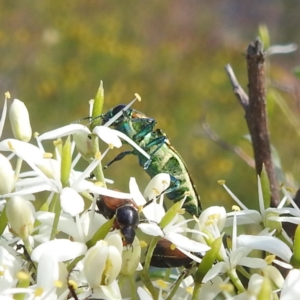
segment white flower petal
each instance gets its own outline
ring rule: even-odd
[[[131,177],[129,182],[129,186],[130,194],[132,195],[133,199],[138,206],[141,206],[145,204],[146,202],[145,198],[144,197],[140,191],[135,178],[133,177]]]
[[[82,131],[88,134],[92,134],[91,133],[87,127],[81,124],[70,124],[59,128],[45,133],[37,137],[39,138],[36,138],[40,141],[52,139],[57,139],[57,138],[73,134],[79,131]]]
[[[283,300],[299,299],[300,297],[300,291],[299,287],[300,277],[300,270],[298,269],[294,269],[292,270],[291,270],[286,278],[286,279],[281,292],[281,296],[280,299]]]
[[[61,206],[64,212],[69,213],[71,216],[75,216],[80,214],[84,209],[84,203],[83,199],[78,193],[78,192],[71,188],[67,187],[62,190],[60,197],[61,202]]]
[[[142,210],[144,215],[145,215],[146,219],[150,220],[157,223],[160,223],[161,220],[165,214],[165,211],[163,207],[155,201],[152,201],[154,202],[148,205]]]
[[[206,227],[207,225],[205,224],[211,224],[213,220],[218,227],[220,231],[220,233],[223,229],[225,224],[226,218],[226,211],[224,207],[218,206],[211,206],[203,211],[199,217],[199,221],[201,225],[201,226]]]
[[[138,145],[131,139],[126,135],[123,133],[119,131],[116,131],[116,133],[119,137],[123,139],[129,144],[133,147],[135,148],[148,159],[150,159],[150,157],[148,153],[146,152]]]
[[[97,288],[93,289],[93,292],[92,296],[98,299],[104,299],[108,300],[112,299],[117,300],[122,300],[122,298],[118,282],[115,279],[111,284],[107,286],[103,286],[103,285]]]
[[[227,218],[226,219],[225,227],[227,227],[232,226],[233,222],[233,215],[236,214],[237,218],[237,225],[254,224],[258,224],[262,222],[262,217],[260,213],[256,210],[241,210],[243,211],[234,212],[230,212],[226,214]]]
[[[37,147],[31,144],[21,141],[14,139],[7,139],[0,142],[0,151],[10,151],[14,153],[19,157],[26,161],[27,163],[40,164],[42,163],[44,152]]]
[[[10,162],[4,155],[0,154],[0,194],[2,195],[8,193],[10,193],[13,189],[15,184],[14,173]]]
[[[151,179],[146,188],[144,192],[144,195],[146,199],[150,200],[155,199],[161,194],[169,187],[171,182],[171,178],[169,174],[165,173],[159,173]]]
[[[251,268],[256,268],[258,269],[265,268],[267,265],[266,261],[264,259],[248,257],[242,257],[239,261],[239,265],[240,265]]]
[[[5,122],[7,110],[7,98],[8,98],[6,95],[2,111],[0,123],[0,137],[2,136],[3,130],[3,129]]]
[[[38,264],[37,281],[38,285],[43,288],[46,292],[54,288],[54,284],[57,279],[58,281],[59,275],[59,268],[57,260],[57,258],[54,253],[50,252],[52,251],[46,251],[42,253]]]
[[[225,262],[220,262],[215,265],[207,272],[202,281],[204,283],[205,283],[211,280],[217,276],[218,274],[222,274],[226,272],[228,269],[228,268]]]
[[[289,261],[292,254],[292,253],[289,247],[284,243],[278,239],[273,237],[267,236],[258,236],[244,235],[240,235],[237,239],[237,243],[240,247],[244,247],[250,249],[258,249],[260,250],[269,252],[276,255],[277,256],[288,262]]]
[[[113,145],[114,147],[119,148],[122,146],[122,143],[120,139],[117,134],[117,131],[105,126],[97,126],[93,129],[93,133],[98,135],[101,140],[102,140],[109,145]]]
[[[175,245],[185,250],[193,252],[197,252],[200,253],[208,251],[210,248],[210,247],[206,245],[192,240],[182,235],[176,233],[172,233],[165,236],[166,240],[167,239]]]
[[[143,232],[149,235],[154,236],[163,236],[164,234],[162,230],[158,224],[154,223],[140,223],[138,226]]]
[[[105,240],[108,244],[108,245],[113,246],[118,250],[121,255],[123,251],[123,244],[121,236],[118,234],[114,234],[116,233],[112,234],[106,237]]]
[[[88,190],[85,191],[95,194],[98,194],[115,198],[124,199],[130,199],[132,198],[131,194],[127,193],[120,192],[113,190],[108,189],[94,184],[91,184],[88,189]]]
[[[46,242],[36,247],[33,251],[31,257],[33,261],[35,261],[39,262],[42,255],[45,251],[49,251],[53,253],[53,254],[56,258],[58,262],[65,261],[76,258],[77,257],[86,253],[87,249],[86,245],[82,243],[77,242],[73,242],[69,240],[65,239],[58,239],[47,242]]]

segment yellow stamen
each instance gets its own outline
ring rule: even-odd
[[[232,208],[233,211],[240,211],[240,207],[236,205],[233,205]]]
[[[34,292],[35,297],[39,297],[42,296],[42,295],[44,291],[45,290],[41,287],[37,288]]]
[[[54,154],[50,153],[47,152],[43,154],[43,158],[51,158],[54,156],[52,155]]]
[[[226,284],[220,284],[219,287],[221,290],[225,291],[230,293],[231,292],[235,289],[234,288],[232,284],[224,283]]]
[[[101,160],[101,153],[98,151],[95,155],[95,159],[100,160]]]
[[[134,94],[134,95],[139,102],[141,102],[141,96],[137,93]]]
[[[148,245],[144,240],[140,240],[139,243],[140,243],[140,247],[143,248],[147,247]]]
[[[269,265],[273,263],[273,262],[276,257],[275,255],[267,255],[265,258],[265,262],[266,260],[267,264],[269,264]]]
[[[166,289],[168,285],[167,286],[166,282],[160,279],[156,281],[157,285],[161,288],[164,289]]]
[[[15,150],[11,142],[8,142],[8,146],[11,151],[14,151]]]
[[[21,271],[16,274],[16,278],[21,281],[22,280],[29,280],[27,279],[31,276],[29,274],[23,271]]]

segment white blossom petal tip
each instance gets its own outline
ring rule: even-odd
[[[98,135],[100,139],[102,139],[104,142],[117,148],[120,148],[122,145],[122,143],[119,137],[118,136],[117,131],[105,126],[97,126],[93,129],[93,133]]]

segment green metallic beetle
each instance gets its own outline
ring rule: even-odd
[[[198,217],[202,211],[200,199],[186,166],[179,154],[171,145],[166,135],[159,129],[154,129],[156,122],[154,119],[150,118],[138,111],[131,109],[124,110],[125,105],[118,105],[101,116],[102,120],[102,125],[106,123],[118,113],[123,110],[122,115],[109,126],[125,134],[149,154],[150,158],[149,160],[137,150],[127,151],[121,153],[106,166],[108,166],[114,162],[120,160],[128,154],[133,154],[137,156],[140,164],[150,176],[151,178],[160,173],[168,173],[171,177],[171,184],[166,193],[169,199],[175,202],[182,200],[187,194],[187,197],[183,206],[187,212]]]

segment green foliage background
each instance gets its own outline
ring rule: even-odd
[[[128,103],[136,92],[142,96],[142,101],[133,107],[156,119],[159,127],[167,133],[173,145],[183,157],[194,179],[205,207],[215,204],[225,205],[230,208],[230,199],[216,181],[223,178],[236,194],[251,207],[255,206],[257,195],[255,172],[236,156],[220,148],[206,137],[201,130],[200,120],[204,115],[214,130],[228,143],[241,146],[251,155],[251,146],[242,138],[247,132],[243,111],[234,96],[224,69],[225,64],[230,63],[242,85],[246,88],[247,79],[244,55],[247,45],[256,38],[259,24],[265,23],[270,31],[273,43],[300,42],[298,34],[299,18],[296,13],[300,5],[297,1],[218,1],[175,0],[163,1],[156,0],[148,1],[99,1],[50,0],[36,1],[0,1],[0,89],[3,94],[9,89],[13,98],[18,98],[26,103],[30,112],[33,130],[41,133],[84,117],[88,115],[88,100],[93,97],[98,87],[100,79],[104,81],[106,99],[105,111],[120,103]],[[272,142],[278,151],[281,158],[284,172],[292,172],[297,183],[299,179],[299,137],[287,117],[278,106],[278,98],[269,96],[269,111]],[[106,175],[116,180],[116,188],[128,190],[129,176],[136,176],[142,189],[149,179],[137,165],[136,158],[132,157],[111,166]],[[298,82],[290,72],[299,61],[299,53],[287,56],[279,56],[271,59],[270,77],[291,86],[300,88]],[[295,119],[299,118],[297,103],[297,97],[282,94]]]

